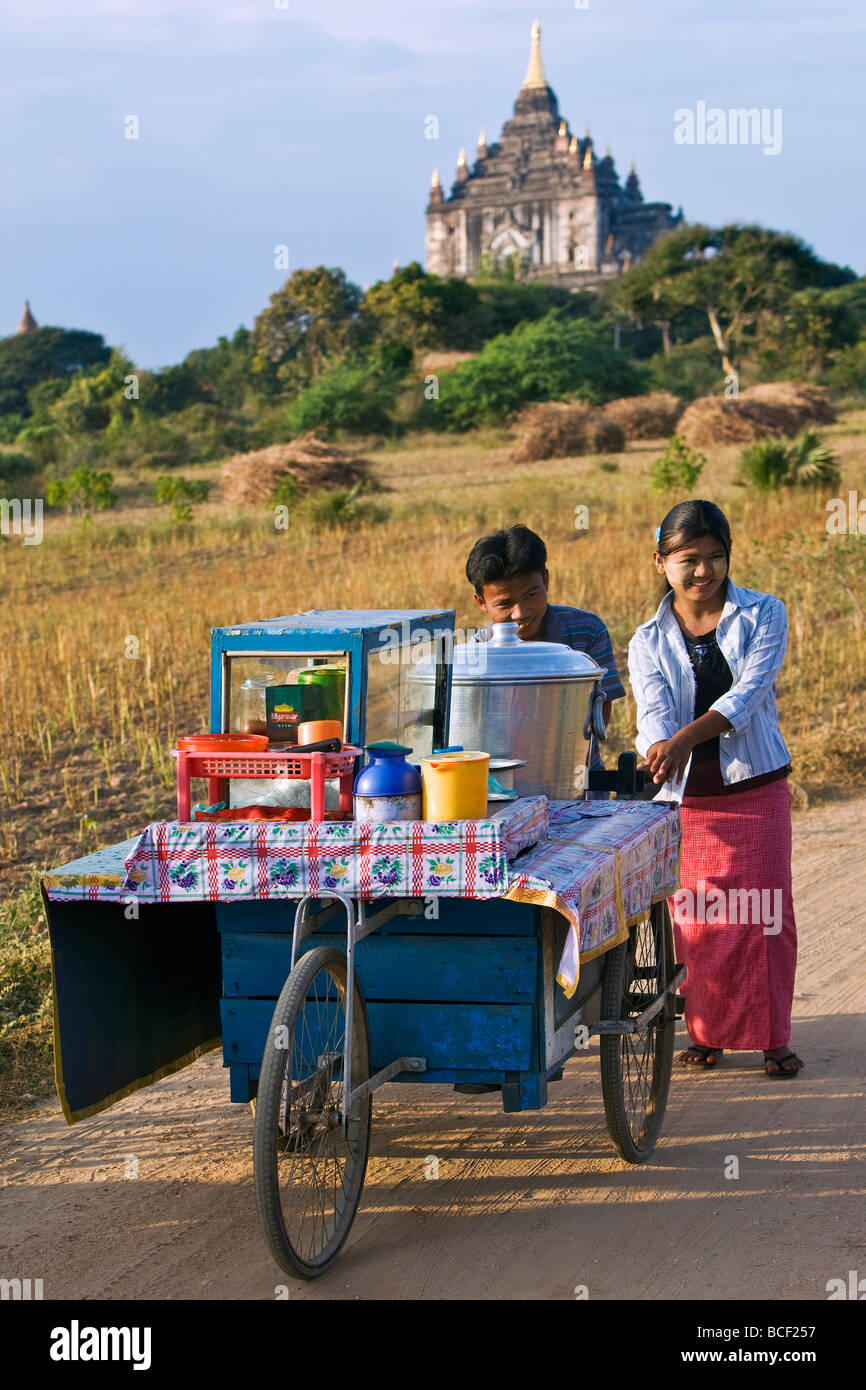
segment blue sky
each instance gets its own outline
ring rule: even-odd
[[[682,205],[688,219],[715,224],[742,219],[796,232],[825,257],[866,271],[862,232],[866,203],[862,150],[866,12],[851,0],[734,0],[712,7],[695,0],[587,0],[528,5],[507,0],[363,0],[315,5],[306,0],[68,0],[5,0],[2,24],[2,109],[0,117],[0,335],[14,332],[26,296],[39,322],[100,331],[144,368],[165,365],[252,320],[287,276],[274,266],[274,246],[287,244],[291,266],[338,265],[360,286],[390,275],[393,261],[423,260],[424,208],[434,165],[449,188],[461,145],[472,159],[479,128],[493,141],[510,113],[526,68],[532,19],[540,18],[545,69],[571,127],[581,135],[588,124],[599,148],[609,143],[622,177],[634,158],[645,197]],[[674,111],[708,105],[782,109],[782,148],[776,157],[750,145],[682,146],[673,141]],[[138,116],[140,139],[124,139],[124,118]],[[439,116],[439,141],[425,139],[425,117]]]

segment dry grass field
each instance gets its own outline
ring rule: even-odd
[[[220,500],[218,482],[190,526],[174,530],[151,501],[152,478],[122,475],[119,507],[85,524],[49,516],[42,545],[26,546],[15,536],[0,542],[0,580],[5,600],[5,637],[0,649],[0,698],[4,734],[0,747],[0,912],[14,913],[13,895],[31,883],[34,873],[130,835],[150,820],[173,816],[172,763],[167,754],[177,734],[207,728],[209,628],[312,608],[449,606],[457,609],[457,626],[479,625],[462,567],[479,534],[521,520],[548,542],[552,601],[599,612],[609,626],[622,676],[631,632],[655,609],[659,593],[651,558],[654,529],[680,494],[660,498],[650,487],[650,467],[665,441],[633,443],[617,455],[516,464],[508,461],[513,436],[503,430],[459,439],[430,435],[399,446],[358,439],[347,447],[372,459],[388,519],[347,530],[315,530],[305,522],[276,532],[271,512],[234,512]],[[737,447],[707,449],[708,463],[693,495],[712,498],[728,513],[734,540],[732,573],[737,583],[778,594],[788,606],[791,644],[778,691],[783,732],[789,744],[801,804],[862,787],[866,764],[866,537],[827,535],[827,491],[800,490],[761,495],[734,483]],[[866,490],[866,411],[847,411],[822,434],[838,452],[843,478],[837,494]],[[632,746],[634,704],[630,697],[615,707],[610,752]],[[219,465],[186,470],[188,476],[219,479]],[[574,528],[577,506],[588,507],[588,530]]]

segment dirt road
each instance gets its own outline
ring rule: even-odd
[[[604,1125],[596,1049],[569,1064],[545,1111],[506,1117],[497,1097],[460,1097],[448,1087],[385,1087],[375,1098],[372,1151],[363,1201],[348,1244],[333,1270],[311,1285],[288,1281],[267,1254],[257,1227],[252,1184],[250,1111],[228,1101],[228,1082],[218,1053],[88,1121],[67,1128],[57,1104],[0,1131],[0,1276],[43,1278],[45,1298],[271,1299],[287,1281],[292,1300],[357,1298],[572,1299],[580,1285],[595,1299],[827,1299],[827,1280],[866,1273],[866,1238],[862,1218],[866,1062],[864,921],[866,914],[865,800],[805,812],[795,818],[795,899],[801,944],[792,1040],[808,1066],[795,1082],[767,1080],[754,1053],[726,1057],[716,1072],[675,1073],[662,1137],[650,1164],[630,1168],[614,1157]]]

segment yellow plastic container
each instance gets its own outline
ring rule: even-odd
[[[444,753],[421,759],[422,783],[422,816],[425,821],[444,822],[468,819],[483,819],[486,815],[488,796],[489,754],[477,751]]]

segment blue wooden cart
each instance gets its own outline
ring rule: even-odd
[[[410,898],[367,902],[336,896],[299,902],[291,922],[286,904],[256,902],[216,905],[223,960],[222,1038],[224,1058],[230,1069],[232,1100],[253,1102],[255,1187],[260,1220],[270,1251],[283,1270],[306,1278],[326,1270],[346,1240],[361,1194],[369,1149],[373,1091],[386,1082],[443,1083],[500,1091],[505,1112],[537,1109],[546,1105],[548,1084],[561,1079],[565,1060],[600,1033],[601,1079],[607,1124],[617,1152],[629,1163],[649,1158],[662,1124],[671,1072],[678,987],[684,972],[675,966],[671,924],[665,901],[657,902],[621,944],[582,965],[577,992],[569,1000],[554,979],[568,923],[553,909],[504,900],[440,899],[438,920],[426,920],[424,901]]]
[[[600,1034],[601,1078],[608,1129],[620,1157],[635,1164],[650,1157],[662,1123],[671,1072],[680,970],[675,963],[665,883],[612,947],[581,960],[578,988],[569,998],[555,978],[570,924],[552,907],[500,898],[349,897],[323,890],[294,902],[270,897],[160,904],[133,911],[124,884],[130,842],[45,876],[56,986],[55,1048],[58,1089],[69,1122],[83,1118],[190,1061],[220,1040],[234,1100],[254,1107],[254,1172],[259,1215],[268,1246],[283,1270],[308,1279],[326,1270],[345,1242],[361,1196],[369,1148],[373,1091],[387,1082],[451,1083],[463,1089],[499,1091],[506,1113],[541,1108],[570,1055]],[[446,740],[449,669],[446,636],[453,631],[453,612],[314,613],[219,630],[213,634],[211,727],[214,732],[236,728],[235,699],[257,664],[342,663],[346,671],[344,725],[349,742],[397,736],[423,754]],[[410,671],[419,647],[428,659],[431,645],[443,658],[429,711],[413,706]],[[381,659],[386,644],[396,659]]]

